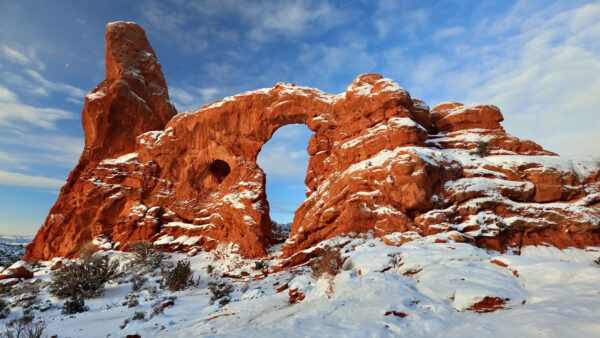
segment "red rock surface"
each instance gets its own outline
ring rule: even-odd
[[[503,309],[505,304],[508,299],[506,300],[496,297],[484,297],[484,299],[474,304],[470,307],[465,310],[468,311],[473,311],[479,313],[487,313],[492,312]]]
[[[343,94],[331,95],[315,89],[280,83],[271,88],[242,93],[176,116],[159,65],[141,27],[130,23],[111,23],[107,28],[107,79],[87,96],[82,116],[86,145],[80,160],[32,244],[28,245],[26,258],[50,259],[57,256],[74,257],[89,241],[104,249],[124,249],[130,242],[147,240],[166,250],[213,249],[220,245],[248,257],[264,256],[268,247],[280,238],[271,221],[265,191],[265,175],[255,161],[260,150],[278,128],[288,124],[303,123],[314,132],[307,147],[310,158],[305,181],[307,198],[296,212],[290,235],[283,247],[284,255],[297,264],[312,256],[303,251],[335,236],[370,233],[396,245],[421,235],[436,235],[440,241],[461,241],[500,251],[532,244],[581,247],[600,244],[600,172],[598,163],[563,159],[533,143],[508,135],[499,123],[504,119],[498,107],[486,105],[466,106],[453,101],[436,106],[431,112],[425,103],[412,97],[394,81],[375,74],[364,74],[355,79]],[[482,157],[470,153],[481,141],[489,143],[489,153]]]
[[[34,276],[33,269],[26,263],[22,261],[18,261],[9,267],[0,274],[0,280],[9,279],[29,279]]]

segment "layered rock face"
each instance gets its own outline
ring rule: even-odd
[[[256,162],[259,151],[279,127],[289,124],[306,124],[314,133],[308,145],[310,159],[305,181],[307,198],[296,212],[290,235],[282,247],[284,256],[298,262],[306,258],[306,250],[338,235],[365,235],[382,237],[387,243],[400,244],[418,236],[435,235],[441,241],[462,241],[501,251],[531,244],[581,247],[600,244],[600,163],[563,159],[532,142],[520,140],[506,133],[499,123],[504,119],[498,107],[487,105],[466,106],[456,102],[443,103],[432,110],[423,102],[413,98],[394,81],[375,74],[360,75],[343,94],[333,95],[314,89],[285,84],[231,96],[196,110],[175,115],[159,65],[142,29],[132,23],[113,23],[107,27],[107,79],[87,96],[82,116],[87,146],[35,240],[28,246],[26,258],[75,257],[88,242],[105,249],[126,249],[128,243],[146,239],[167,250],[209,250],[223,244],[247,257],[265,256],[267,248],[276,242],[265,192],[265,175]]]

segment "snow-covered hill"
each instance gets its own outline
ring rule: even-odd
[[[479,337],[484,336],[505,337],[526,336],[569,337],[591,337],[600,335],[600,266],[595,262],[600,254],[600,248],[558,250],[551,247],[524,247],[520,255],[483,250],[465,243],[436,243],[436,237],[423,237],[399,246],[386,245],[379,239],[367,235],[360,238],[339,237],[320,244],[338,246],[345,264],[336,276],[313,277],[311,266],[305,265],[279,271],[272,268],[267,275],[256,269],[256,261],[241,259],[232,245],[191,257],[178,253],[168,255],[168,261],[190,260],[194,275],[193,285],[181,291],[173,292],[159,288],[159,274],[150,275],[139,291],[133,291],[129,275],[117,282],[108,284],[103,296],[85,301],[89,311],[73,315],[61,315],[64,301],[53,298],[43,286],[29,312],[47,323],[46,334],[64,337],[122,337],[129,334],[138,334],[143,337],[186,337],[209,336],[256,337],[386,337],[407,336],[430,337]],[[232,286],[228,304],[221,306],[216,302],[212,305],[209,283],[224,282]],[[14,299],[22,296],[4,297],[7,301],[15,305],[6,322],[23,312],[27,304]],[[51,275],[48,262],[35,272],[35,278],[47,282]],[[131,253],[107,252],[113,259],[125,262]],[[277,251],[271,254],[267,264],[273,268],[280,262]]]

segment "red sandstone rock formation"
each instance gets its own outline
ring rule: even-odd
[[[18,261],[9,267],[0,274],[0,280],[13,279],[15,284],[18,279],[29,279],[34,276],[33,269],[30,265],[23,261]],[[3,284],[5,287],[14,283]]]
[[[331,95],[315,89],[282,84],[229,97],[195,110],[175,115],[159,65],[142,29],[133,23],[113,23],[107,27],[107,79],[87,97],[82,116],[87,145],[42,228],[27,249],[26,259],[76,256],[87,242],[106,249],[125,249],[130,242],[147,240],[167,250],[212,249],[220,245],[249,257],[265,256],[266,248],[275,241],[265,191],[265,175],[255,162],[260,149],[280,126],[296,123],[306,124],[314,133],[308,145],[310,159],[306,177],[307,199],[296,212],[290,235],[283,247],[284,254],[300,262],[308,254],[294,255],[334,236],[370,233],[389,243],[400,243],[420,235],[435,235],[444,240],[465,241],[500,251],[530,244],[550,244],[558,247],[600,245],[600,164],[565,160],[530,141],[522,141],[506,133],[499,123],[504,119],[498,107],[486,105],[468,106],[450,101],[432,109],[393,82],[376,74],[361,75],[340,95]],[[470,152],[484,141],[489,145],[489,152],[481,157]]]

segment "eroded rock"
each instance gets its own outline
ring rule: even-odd
[[[312,256],[303,251],[335,236],[369,233],[396,244],[422,235],[437,235],[440,241],[462,241],[497,250],[544,243],[559,247],[600,245],[600,178],[598,162],[565,160],[530,141],[522,141],[506,133],[499,123],[504,119],[498,107],[487,105],[468,106],[450,101],[432,109],[392,81],[377,74],[364,74],[356,78],[343,94],[331,95],[316,89],[281,83],[269,88],[242,93],[178,115],[171,104],[159,63],[140,26],[130,23],[108,24],[106,80],[87,96],[83,114],[86,148],[33,242],[27,248],[27,258],[75,257],[88,242],[104,249],[124,250],[128,243],[146,240],[165,250],[182,251],[225,247],[229,252],[251,257],[265,256],[268,247],[281,239],[274,233],[265,192],[266,176],[256,162],[259,151],[278,128],[288,124],[306,124],[314,133],[307,148],[310,158],[306,177],[307,199],[298,209],[282,252],[297,264]],[[485,141],[485,153],[472,151]]]

